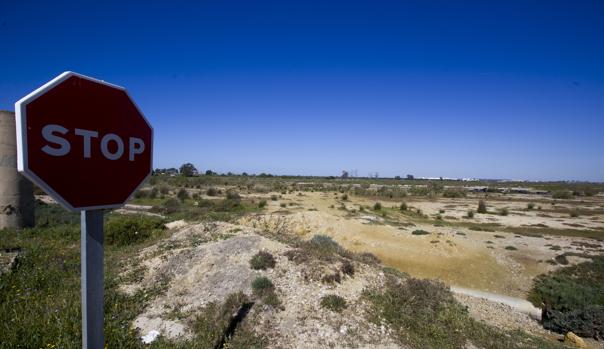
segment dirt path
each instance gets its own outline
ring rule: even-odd
[[[522,313],[527,314],[532,318],[537,320],[541,320],[541,309],[536,307],[531,303],[524,299],[502,295],[493,293],[465,288],[461,287],[451,286],[451,291],[455,293],[485,299],[489,301],[506,305]]]

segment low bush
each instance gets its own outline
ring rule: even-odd
[[[382,209],[382,206],[380,202],[376,202],[373,207],[373,209],[377,211]]]
[[[580,336],[598,338],[604,338],[604,285],[604,256],[594,256],[591,261],[559,269],[551,273],[539,276],[535,279],[533,287],[529,294],[528,300],[537,306],[544,308],[542,324],[545,328],[560,333],[571,331]]]
[[[574,209],[570,211],[570,216],[571,218],[575,218],[579,216],[579,211],[576,209]]]
[[[506,246],[505,248],[506,250],[510,250],[512,251],[517,250],[517,248],[513,246]]]
[[[557,199],[568,199],[572,198],[572,192],[565,190],[559,190],[552,192],[552,198]]]
[[[214,197],[212,196],[217,196],[219,193],[217,189],[213,187],[211,187],[207,189],[206,194],[206,195],[210,196]]]
[[[321,306],[322,307],[338,313],[342,312],[343,310],[347,308],[347,304],[345,299],[337,295],[331,294],[332,295],[327,295],[321,298],[320,304]]]
[[[404,202],[403,201],[400,205],[399,209],[402,211],[407,211],[408,207],[406,203]]]
[[[448,189],[444,190],[442,196],[448,198],[461,198],[466,197],[466,192],[460,189]]]
[[[267,205],[267,201],[263,199],[259,201],[258,206],[259,208],[263,208]]]
[[[484,200],[480,200],[478,204],[477,213],[481,213],[482,214],[487,213],[487,208],[486,204]]]
[[[269,268],[273,268],[275,266],[276,262],[272,254],[266,251],[261,251],[256,254],[250,259],[250,265],[252,269],[257,270],[265,270]]]
[[[535,204],[533,203],[528,203],[527,206],[527,210],[533,210],[535,206]]]
[[[252,290],[254,295],[262,297],[263,296],[274,289],[274,286],[272,282],[266,277],[263,276],[255,278],[252,282]]]
[[[424,230],[418,229],[419,230],[414,230],[412,233],[412,235],[426,235],[430,234],[430,233]]]
[[[363,252],[356,255],[356,260],[366,264],[373,265],[381,264],[381,260],[375,255],[373,253],[367,252]]]
[[[468,210],[467,213],[467,218],[474,218],[474,211],[472,210]]]
[[[504,207],[499,210],[499,215],[503,216],[507,216],[509,213],[509,212],[508,208]]]
[[[178,199],[182,202],[190,198],[189,194],[187,190],[183,188],[182,188],[178,191],[177,195]]]
[[[354,264],[351,262],[347,260],[345,260],[342,264],[340,268],[340,271],[345,275],[352,276],[350,277],[354,276],[355,271]]]
[[[342,195],[341,199],[344,201],[347,201],[348,199],[348,194],[343,194],[345,195]]]
[[[341,276],[340,272],[336,271],[336,272],[329,274],[324,275],[320,281],[326,284],[330,284],[341,283]]]
[[[108,244],[121,246],[133,244],[141,242],[161,232],[164,228],[164,222],[161,218],[142,215],[119,215],[115,214],[108,217],[105,226],[105,240]]]
[[[228,190],[226,196],[227,200],[230,200],[237,201],[241,199],[241,196],[234,190]]]
[[[276,195],[271,195],[271,197],[270,197],[272,201],[276,201],[278,200],[278,196]]]
[[[365,290],[362,297],[369,302],[368,315],[370,320],[377,324],[386,323],[390,328],[394,337],[403,345],[418,348],[441,348],[448,349],[469,347],[471,342],[471,347],[504,349],[513,348],[559,348],[563,346],[532,337],[521,331],[506,333],[475,320],[469,316],[467,308],[457,302],[447,286],[437,281],[409,278],[401,282],[400,278],[388,278],[385,285],[379,288]]]

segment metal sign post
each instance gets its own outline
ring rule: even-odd
[[[103,242],[103,210],[83,210],[81,213],[81,286],[82,308],[82,340],[83,348],[92,349],[103,349],[104,345],[103,325],[104,311],[104,289]]]

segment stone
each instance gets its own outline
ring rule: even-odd
[[[564,338],[564,343],[572,345],[578,348],[587,348],[587,346],[583,339],[572,332],[567,332]]]

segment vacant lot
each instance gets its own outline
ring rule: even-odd
[[[534,184],[549,193],[472,192],[461,182],[444,182],[219,176],[182,177],[153,176],[125,208],[106,214],[107,299],[106,330],[108,347],[146,347],[139,337],[159,333],[151,348],[243,348],[320,347],[441,348],[481,347],[486,348],[546,348],[559,346],[560,333],[551,332],[529,317],[523,298],[550,300],[558,295],[547,287],[557,281],[543,275],[577,266],[579,272],[562,274],[567,285],[580,285],[584,281],[597,286],[583,287],[582,292],[598,292],[597,282],[583,277],[590,274],[592,257],[604,255],[604,199],[597,186],[586,191],[565,184]],[[20,232],[2,231],[3,271],[0,277],[0,347],[79,347],[78,217],[65,213],[44,196],[39,196],[37,228]],[[573,316],[577,312],[551,318],[549,329],[573,328],[555,321]],[[597,317],[598,297],[591,302],[576,303]],[[553,190],[571,193],[554,199]],[[539,280],[539,288],[533,288],[534,280]],[[552,304],[555,311],[566,308]]]

